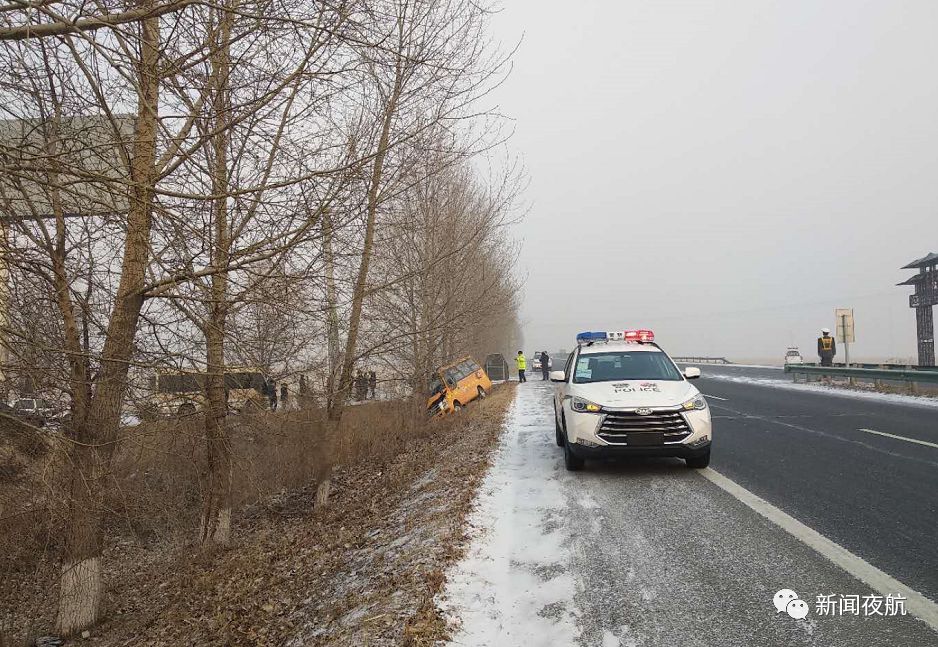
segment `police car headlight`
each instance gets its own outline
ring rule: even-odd
[[[687,410],[703,410],[708,408],[708,405],[705,399],[702,395],[700,395],[687,401],[682,404],[682,409]]]
[[[603,408],[599,405],[578,397],[573,397],[571,400],[571,406],[574,411],[588,413],[600,413]]]

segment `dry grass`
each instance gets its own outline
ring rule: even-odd
[[[362,538],[374,524],[393,534],[399,529],[378,519],[393,501],[407,501],[407,487],[439,462],[441,452],[458,445],[473,457],[439,471],[461,481],[458,490],[446,495],[452,502],[443,521],[455,539],[462,529],[451,520],[468,508],[473,488],[467,486],[481,469],[488,452],[472,447],[464,429],[482,424],[490,440],[497,431],[496,418],[508,404],[507,387],[460,417],[429,423],[405,403],[381,402],[352,407],[337,428],[316,409],[231,418],[230,435],[235,462],[234,497],[237,520],[234,545],[222,551],[193,551],[204,479],[200,420],[153,422],[126,430],[114,462],[106,514],[110,538],[105,554],[108,618],[95,636],[105,631],[109,644],[132,644],[137,635],[149,635],[148,645],[192,643],[195,636],[212,644],[268,644],[269,603],[251,606],[258,593],[252,586],[275,592],[298,575],[291,557],[301,544],[313,541],[306,554],[311,560],[330,555],[314,568],[326,573],[347,566],[348,560],[333,560],[358,532]],[[50,631],[54,615],[55,565],[60,548],[55,529],[60,527],[65,499],[60,481],[64,458],[59,443],[25,460],[23,451],[4,444],[5,452],[28,465],[7,482],[0,481],[0,518],[11,514],[18,522],[0,525],[0,637],[5,628],[10,644]],[[335,471],[333,504],[323,511],[312,512],[316,484]],[[442,575],[418,583],[424,593],[419,606],[426,616]],[[327,611],[305,605],[305,610],[283,626],[301,632],[308,618]],[[411,642],[428,631],[415,618],[406,634],[400,626],[395,634]],[[287,559],[285,572],[278,576],[273,566]],[[385,627],[372,619],[372,628]]]

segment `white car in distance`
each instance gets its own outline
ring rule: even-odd
[[[585,332],[577,336],[577,347],[569,356],[563,371],[554,371],[549,375],[555,384],[554,403],[556,443],[563,448],[565,465],[568,470],[580,470],[588,459],[600,459],[621,456],[670,456],[683,458],[690,468],[703,468],[709,464],[712,434],[711,416],[706,400],[690,381],[700,376],[700,369],[691,366],[681,372],[673,361],[654,341],[654,333],[646,329],[608,332]]]
[[[542,370],[542,364],[540,359],[542,352],[538,351],[534,353],[532,361],[532,371],[538,371]],[[551,369],[553,366],[553,358],[548,355],[548,369]]]

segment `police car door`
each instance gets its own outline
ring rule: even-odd
[[[558,416],[562,411],[563,400],[565,396],[566,386],[570,379],[573,368],[576,351],[574,351],[569,354],[564,367],[565,382],[557,384],[554,393],[556,409]]]

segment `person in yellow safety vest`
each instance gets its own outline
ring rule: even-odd
[[[519,350],[516,357],[516,363],[518,374],[519,379],[519,383],[526,382],[525,369],[526,371],[526,359],[521,350]]]
[[[821,330],[822,336],[818,338],[818,354],[820,358],[821,366],[832,366],[834,357],[836,354],[836,343],[833,337],[830,336],[830,331],[827,327]]]

